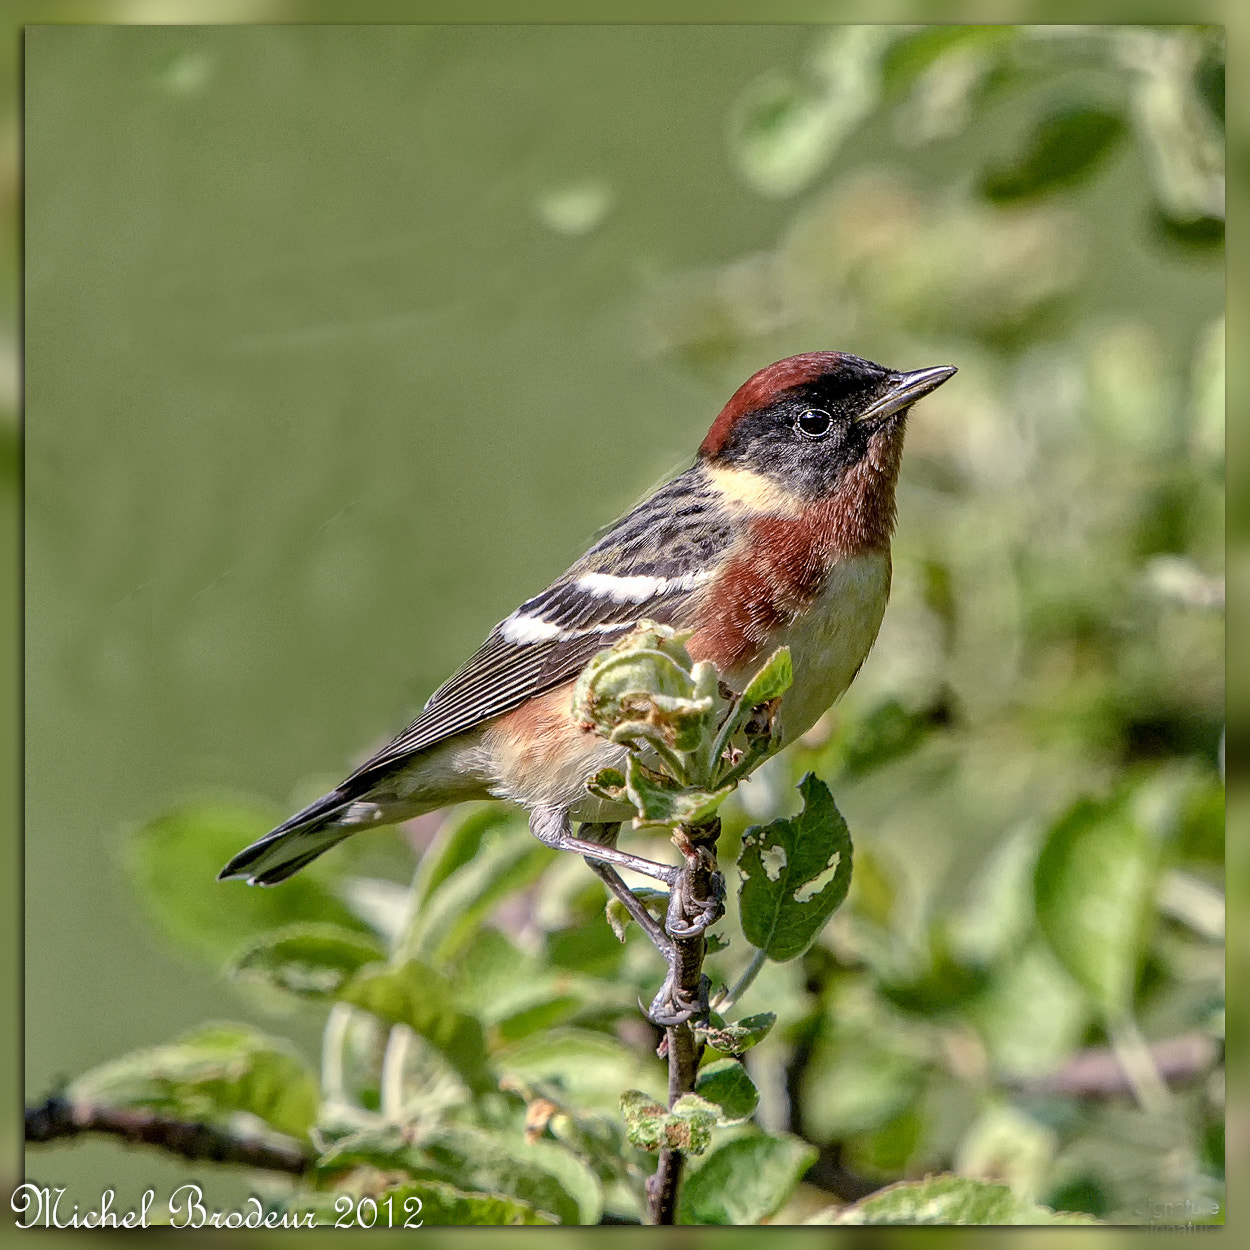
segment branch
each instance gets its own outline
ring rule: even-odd
[[[704,935],[709,923],[709,901],[715,900],[717,913],[723,892],[715,851],[721,828],[719,818],[699,826],[679,826],[673,837],[686,861],[672,890],[666,929],[674,948],[670,971],[671,997],[675,1004],[701,1004],[698,1018],[706,1015],[708,982],[702,971],[707,945]],[[693,1092],[702,1049],[689,1017],[667,1025],[662,1052],[667,1055],[669,1071],[668,1098],[670,1110],[682,1095]],[[676,1223],[679,1187],[685,1158],[682,1151],[667,1147],[660,1150],[656,1173],[647,1182],[648,1224],[669,1226]]]
[[[668,962],[668,976],[646,1014],[666,1032],[660,1051],[669,1061],[669,1113],[683,1096],[693,1093],[702,1048],[692,1022],[708,1020],[710,982],[703,972],[707,929],[723,916],[725,888],[715,854],[721,826],[713,812],[732,789],[781,744],[774,724],[781,697],[793,679],[789,649],[775,650],[739,693],[719,681],[714,664],[693,660],[683,643],[688,636],[656,622],[642,621],[633,632],[591,658],[574,686],[574,717],[581,726],[630,749],[625,769],[605,768],[585,783],[592,795],[636,809],[635,824],[668,827],[685,864],[666,873],[650,863],[641,869],[671,885],[663,929],[652,921],[644,905],[604,863],[595,869],[627,911],[640,925]],[[648,1223],[674,1225],[685,1151],[692,1149],[692,1139],[665,1134],[656,1173],[646,1185]],[[593,865],[597,858],[594,846],[566,837],[560,845],[581,852]],[[625,856],[615,852],[612,861],[630,866]],[[745,739],[745,747],[734,747],[735,738]]]
[[[302,1176],[312,1165],[312,1156],[294,1141],[249,1136],[204,1123],[188,1122],[147,1110],[96,1106],[52,1095],[43,1104],[25,1108],[25,1142],[44,1143],[92,1133],[111,1135],[131,1144],[152,1145],[189,1160],[239,1164],[250,1168]]]
[[[1029,1093],[1056,1094],[1080,1097],[1110,1097],[1135,1092],[1115,1050],[1109,1047],[1095,1047],[1076,1052],[1055,1072],[1017,1082],[1018,1087]],[[1194,1031],[1150,1044],[1148,1050],[1160,1077],[1170,1085],[1182,1084],[1208,1071],[1219,1060],[1218,1045],[1209,1035]]]

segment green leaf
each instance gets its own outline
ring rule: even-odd
[[[1208,778],[1193,787],[1179,815],[1179,827],[1177,831],[1177,855],[1181,857],[1223,866],[1225,858],[1225,833],[1226,829],[1225,790],[1218,778]]]
[[[352,913],[368,926],[372,934],[383,940],[388,952],[394,949],[399,942],[413,911],[412,886],[381,878],[360,876],[348,876],[341,879],[337,886],[337,892]]]
[[[881,87],[880,63],[883,52],[896,37],[895,27],[857,24],[829,27],[812,42],[811,69],[801,80],[774,72],[748,85],[730,119],[729,151],[742,176],[758,191],[769,196],[792,196],[810,183],[838,151],[845,139],[870,117],[879,102]]]
[[[844,1209],[822,1213],[806,1222],[813,1224],[866,1225],[1014,1225],[1099,1224],[1094,1217],[1076,1213],[1059,1213],[1015,1196],[1007,1186],[950,1175],[941,1175],[917,1182],[904,1182],[889,1186]]]
[[[231,968],[232,974],[242,979],[256,981],[303,997],[324,998],[333,996],[364,966],[384,960],[386,955],[380,944],[367,936],[340,926],[321,924],[291,925],[264,935],[245,948],[236,958]]]
[[[1038,860],[1033,882],[1039,926],[1060,962],[1109,1018],[1123,1017],[1130,1009],[1139,959],[1143,953],[1146,926],[1150,918],[1158,863],[1157,847],[1149,832],[1130,816],[1126,795],[1105,804],[1083,799],[1068,810],[1049,831]]]
[[[595,923],[577,923],[549,932],[546,936],[544,946],[544,961],[556,972],[574,972],[590,977],[614,981],[618,978],[626,952],[608,925],[599,925],[595,916]]]
[[[628,1139],[635,1146],[653,1153],[666,1149],[675,1149],[690,1155],[699,1155],[706,1151],[711,1141],[711,1132],[720,1118],[720,1108],[697,1094],[686,1093],[676,1100],[671,1111],[641,1091],[630,1089],[621,1093],[620,1104]]]
[[[1226,224],[1222,217],[1205,214],[1193,216],[1178,216],[1167,207],[1156,205],[1151,214],[1151,223],[1161,237],[1171,243],[1194,249],[1220,250],[1225,242]]]
[[[393,1201],[398,1226],[399,1213],[411,1211],[412,1227],[425,1227],[474,1225],[481,1226],[531,1226],[556,1224],[555,1219],[521,1200],[497,1194],[467,1192],[445,1183],[428,1181],[385,1190],[375,1197],[380,1206],[389,1199]]]
[[[433,893],[459,869],[476,858],[484,844],[515,827],[523,826],[524,821],[515,811],[496,803],[485,803],[478,805],[462,805],[444,822],[430,847],[422,854],[412,886],[412,905],[415,911],[421,909]]]
[[[834,757],[843,775],[849,777],[863,776],[909,754],[922,744],[931,733],[949,719],[949,712],[942,702],[917,710],[909,709],[896,699],[886,699],[861,718],[849,722],[831,745],[830,755]]]
[[[409,1135],[396,1124],[377,1123],[359,1131],[337,1138],[320,1153],[315,1165],[316,1172],[329,1184],[336,1178],[362,1166],[380,1171],[406,1171],[420,1175],[425,1168]]]
[[[757,706],[782,696],[793,684],[793,665],[790,649],[784,646],[775,650],[749,681],[740,696],[740,706],[748,712]]]
[[[1007,966],[1001,967],[985,993],[970,1005],[968,1016],[981,1034],[995,1070],[1016,1077],[1040,1075],[1054,1070],[1079,1046],[1088,1029],[1091,1012],[1089,998],[1060,965],[1043,939],[1036,935]]]
[[[723,1054],[734,1056],[739,1055],[760,1042],[772,1030],[777,1018],[774,1013],[766,1012],[753,1015],[731,1024],[725,1023],[717,1013],[710,1013],[708,1023],[700,1029],[700,1033],[705,1037],[707,1044]]]
[[[557,1101],[581,1108],[591,1108],[616,1115],[621,1090],[635,1085],[652,1086],[657,1094],[662,1087],[662,1076],[658,1062],[650,1054],[645,1058],[612,1036],[587,1029],[566,1028],[530,1036],[497,1052],[494,1059],[500,1073],[517,1077],[526,1083],[551,1087]]]
[[[680,1096],[673,1104],[666,1118],[664,1126],[664,1144],[670,1148],[679,1150],[688,1155],[700,1155],[706,1152],[711,1143],[711,1131],[720,1118],[720,1110],[718,1106],[696,1093],[687,1093]]]
[[[679,1202],[679,1222],[683,1224],[754,1225],[772,1216],[783,1206],[817,1156],[817,1150],[795,1137],[753,1134],[731,1140],[717,1149],[683,1182]]]
[[[876,1131],[914,1103],[922,1091],[926,1067],[890,1029],[865,1026],[855,1030],[846,1027],[823,1030],[815,1041],[799,1090],[806,1131],[815,1142],[839,1141],[860,1133]]]
[[[288,1043],[238,1024],[218,1024],[202,1027],[169,1044],[137,1051],[85,1073],[72,1083],[68,1097],[117,1108],[143,1107],[191,1121],[220,1121],[240,1111],[256,1116],[280,1132],[299,1138],[305,1137],[317,1114],[319,1099],[317,1081],[300,1054]]]
[[[573,705],[575,719],[614,741],[650,740],[683,752],[697,747],[715,717],[718,699],[714,694],[705,694],[683,642],[686,636],[652,622],[644,622],[639,628],[595,656],[585,666],[574,690]]]
[[[606,768],[601,770],[586,781],[586,788],[593,794],[612,802],[628,802],[625,775],[615,768]]]
[[[720,728],[712,748],[713,761],[718,763],[734,737],[750,719],[756,708],[781,697],[793,682],[793,666],[789,647],[781,647],[774,651],[748,682],[730,714]],[[766,742],[750,743],[748,748],[757,747],[757,754],[765,754],[773,744]]]
[[[337,924],[361,933],[368,930],[334,895],[325,882],[334,875],[334,857],[324,857],[276,889],[247,887],[237,882],[216,883],[217,874],[232,855],[270,830],[275,822],[273,812],[258,805],[207,803],[180,807],[141,827],[124,846],[126,865],[143,907],[167,934],[210,963],[223,964],[249,939],[284,925],[313,921]]]
[[[450,977],[453,981],[459,1007],[490,1023],[512,1010],[514,1004],[527,1004],[532,1000],[528,992],[529,983],[541,976],[538,959],[522,950],[498,928],[488,926],[481,929],[475,941],[462,952]]]
[[[514,821],[510,827],[500,827],[494,838],[482,842],[471,860],[460,865],[433,890],[420,910],[401,954],[438,964],[451,960],[474,940],[485,917],[503,898],[532,884],[557,856],[556,851],[539,843],[524,827]]]
[[[389,1023],[406,1025],[432,1045],[448,1062],[474,1092],[484,1092],[497,1087],[488,1064],[482,1026],[476,1018],[456,1009],[451,987],[441,975],[416,960],[398,966],[376,965],[360,970],[339,992],[337,998],[361,1008]]]
[[[751,85],[741,101],[732,120],[731,147],[738,164],[750,182],[758,188],[777,194],[789,194],[801,187],[817,168],[827,149],[827,129],[820,101],[789,76],[773,73]]]
[[[695,1092],[701,1097],[719,1106],[721,1113],[717,1122],[723,1125],[742,1123],[753,1115],[759,1101],[759,1093],[742,1063],[732,1057],[710,1061],[699,1072],[696,1081]]]
[[[882,76],[886,89],[892,92],[904,90],[911,86],[928,70],[950,52],[971,47],[991,49],[1016,35],[1015,27],[994,25],[927,25],[915,30],[907,30],[888,47],[882,62]]]
[[[377,1206],[366,1203],[354,1206],[347,1224],[350,1228],[369,1227],[385,1229],[480,1225],[516,1226],[551,1225],[557,1223],[554,1217],[538,1211],[526,1202],[499,1194],[468,1192],[441,1181],[426,1180],[391,1187],[365,1195]],[[311,1212],[318,1227],[333,1227],[344,1218],[342,1199],[346,1191],[324,1192],[300,1191],[277,1201],[275,1209],[297,1215]]]
[[[650,914],[662,921],[666,917],[669,898],[669,892],[647,887],[635,887],[632,892]],[[609,898],[606,907],[606,917],[613,932],[621,943],[625,941],[627,926],[634,921],[623,904],[613,896]]]
[[[738,864],[742,879],[739,897],[743,934],[775,963],[790,960],[807,950],[848,892],[852,865],[852,848],[848,829],[825,784],[810,773],[799,784],[805,807],[798,816],[747,830]]]
[[[1119,113],[1098,107],[1065,105],[1039,121],[1027,141],[1026,149],[1013,161],[986,174],[982,186],[983,194],[993,202],[1003,203],[1031,197],[1076,183],[1093,172],[1127,132],[1126,124]]]
[[[952,943],[948,925],[937,919],[929,927],[928,941],[922,957],[912,966],[897,970],[882,969],[878,976],[879,990],[882,998],[905,1011],[924,1016],[935,1016],[963,1008],[991,983],[989,968],[961,960],[952,949]]]
[[[495,1132],[465,1125],[447,1124],[421,1135],[394,1125],[372,1127],[335,1142],[317,1161],[317,1171],[327,1182],[363,1166],[382,1172],[405,1172],[418,1181],[437,1180],[454,1186],[463,1192],[510,1196],[565,1223],[595,1223],[601,1212],[601,1189],[593,1172],[562,1147],[548,1142],[528,1143],[521,1135]]]
[[[475,1016],[486,1026],[497,1025],[503,1037],[520,1037],[526,1029],[525,1020],[532,1012],[564,1014],[555,1004],[567,1004],[567,1011],[575,1010],[582,1002],[580,995],[568,991],[570,980],[547,966],[535,955],[521,950],[496,928],[488,927],[480,930],[474,942],[465,949],[451,977],[458,1007]]]
[[[567,1020],[583,1007],[584,1001],[580,995],[567,994],[547,997],[500,1019],[497,1024],[499,1040],[506,1043],[519,1040],[534,1033],[545,1032]]]
[[[1016,1195],[1026,1194],[1032,1196],[1045,1189],[1053,1172],[1059,1139],[1056,1130],[1040,1118],[1022,1110],[1008,1099],[991,1096],[972,1125],[963,1135],[955,1155],[955,1166],[961,1174],[977,1178],[988,1178],[1005,1185]]]
[[[1225,123],[1226,52],[1221,32],[1213,38],[1209,36],[1194,72],[1194,84],[1196,94],[1206,107],[1212,117],[1223,127]]]
[[[429,1165],[439,1170],[445,1180],[465,1190],[507,1194],[524,1201],[540,1211],[550,1212],[563,1224],[597,1224],[602,1212],[602,1189],[594,1172],[562,1146],[547,1142],[528,1143],[524,1138],[462,1125],[446,1125],[419,1143],[419,1152]]]
[[[641,1149],[654,1153],[659,1151],[665,1144],[664,1128],[668,1112],[666,1107],[640,1090],[627,1089],[620,1094],[620,1106],[625,1125],[628,1141]]]
[[[724,800],[733,791],[731,786],[712,791],[683,786],[644,767],[636,755],[631,755],[627,765],[628,796],[638,812],[635,824],[644,825],[698,824],[710,819]]]

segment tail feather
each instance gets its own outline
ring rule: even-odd
[[[359,829],[357,824],[343,826],[337,822],[349,809],[354,799],[337,789],[319,799],[234,856],[219,873],[218,880],[242,878],[251,884],[273,885],[289,877],[324,852]]]

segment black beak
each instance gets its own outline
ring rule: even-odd
[[[937,366],[909,372],[890,374],[888,381],[888,391],[859,416],[858,420],[882,420],[907,408],[942,384],[958,371],[954,366]]]

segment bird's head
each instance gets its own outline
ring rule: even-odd
[[[831,499],[850,486],[857,468],[873,469],[887,476],[891,496],[902,443],[904,423],[909,407],[957,372],[953,366],[938,366],[907,372],[895,371],[846,353],[815,352],[789,357],[758,371],[735,392],[711,427],[698,452],[705,466],[742,479],[747,475],[788,496],[810,501]]]

